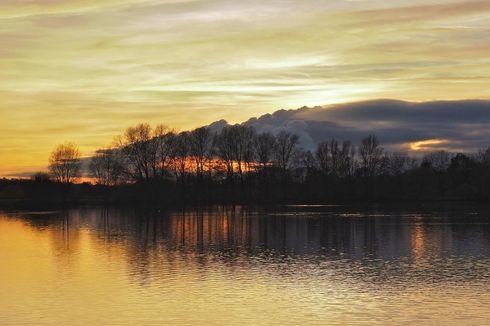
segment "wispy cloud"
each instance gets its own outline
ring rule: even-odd
[[[57,142],[67,140],[78,142],[87,156],[97,147],[110,142],[112,137],[127,126],[140,121],[162,122],[180,128],[190,128],[224,118],[235,123],[278,109],[380,98],[394,98],[412,100],[490,98],[490,6],[488,1],[438,0],[351,1],[309,0],[232,1],[228,0],[127,0],[22,1],[11,0],[0,3],[0,140],[0,171],[45,163],[51,149]]]

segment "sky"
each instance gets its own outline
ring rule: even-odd
[[[235,123],[278,110],[386,98],[411,101],[478,99],[490,99],[490,1],[432,0],[268,0],[226,1],[204,0],[2,0],[0,7],[0,176],[44,169],[51,150],[58,143],[68,141],[77,143],[84,155],[89,156],[97,148],[105,146],[127,127],[139,122],[162,123],[178,129],[188,129],[223,119]]]

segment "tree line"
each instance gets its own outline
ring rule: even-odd
[[[148,124],[140,124],[126,130],[124,134],[117,137],[112,147],[97,150],[91,159],[89,166],[90,176],[94,178],[99,185],[112,186],[128,183],[138,183],[156,180],[171,180],[181,183],[210,180],[233,182],[243,182],[253,174],[261,172],[276,170],[285,176],[289,173],[299,155],[306,154],[299,147],[299,136],[283,131],[276,135],[267,132],[258,134],[254,128],[241,125],[226,126],[218,134],[205,127],[198,128],[191,131],[178,132],[161,125],[153,128]],[[50,157],[49,170],[56,181],[63,183],[70,183],[80,176],[81,166],[80,152],[74,143],[64,143],[55,148]]]
[[[161,125],[153,128],[148,124],[140,124],[129,128],[117,138],[112,146],[97,150],[90,160],[89,167],[90,175],[106,197],[114,198],[151,198],[158,200],[236,201],[267,202],[325,202],[355,200],[484,199],[488,199],[490,180],[490,149],[470,154],[437,151],[429,153],[421,158],[411,156],[404,152],[389,152],[384,149],[375,135],[368,135],[357,145],[349,141],[330,139],[319,143],[313,151],[302,148],[298,135],[285,131],[274,134],[267,132],[258,132],[252,127],[241,125],[226,126],[220,132],[214,132],[206,126],[189,131],[178,132]],[[51,179],[63,184],[70,184],[80,176],[82,165],[81,156],[77,146],[70,142],[58,146],[51,154],[49,167]],[[37,175],[38,181],[49,176]]]

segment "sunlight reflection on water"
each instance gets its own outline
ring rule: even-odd
[[[429,212],[416,210],[370,211],[334,206],[304,206],[269,210],[223,207],[162,212],[155,210],[80,209],[63,212],[17,212],[0,214],[0,324],[261,324],[398,324],[402,323],[433,324],[490,324],[490,226],[487,212],[445,209]]]

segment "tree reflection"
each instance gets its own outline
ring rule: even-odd
[[[476,214],[464,209],[423,210],[419,209],[392,210],[334,207],[285,207],[273,209],[257,209],[239,206],[215,206],[166,211],[150,208],[119,209],[111,208],[81,209],[41,214],[20,214],[17,218],[40,232],[49,234],[53,251],[65,260],[81,251],[89,249],[101,252],[109,259],[122,259],[126,261],[131,272],[144,284],[162,271],[180,273],[183,267],[203,269],[217,262],[229,266],[265,264],[285,264],[290,259],[306,260],[311,264],[321,265],[326,263],[347,262],[355,269],[368,268],[377,277],[396,272],[401,275],[418,268],[435,271],[434,261],[440,262],[453,257],[490,257],[490,225],[487,220],[488,212],[483,208]]]

